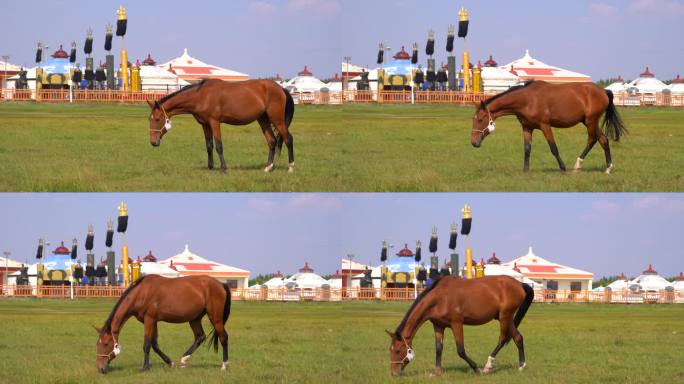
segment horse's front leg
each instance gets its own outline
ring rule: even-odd
[[[212,121],[211,124],[212,133],[217,153],[219,157],[221,165],[221,171],[225,173],[227,170],[227,166],[224,158],[223,151],[222,141],[221,140],[220,121]]]
[[[525,128],[523,129],[524,147],[524,165],[523,169],[525,172],[529,171],[529,163],[531,151],[532,133],[532,129]]]
[[[443,371],[441,364],[442,360],[443,343],[444,331],[445,328],[439,325],[433,323],[433,326],[435,334],[435,342],[436,354],[435,367],[432,374],[434,376],[438,376],[442,375]]]
[[[546,124],[541,126],[541,129],[549,145],[551,151],[557,161],[561,171],[563,172],[567,171],[564,163],[560,157],[558,149],[551,129],[552,129],[550,125]]]

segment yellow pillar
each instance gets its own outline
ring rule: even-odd
[[[141,90],[141,83],[139,74],[140,70],[140,66],[134,65],[131,71],[131,89],[134,93]]]
[[[130,282],[129,270],[128,255],[128,247],[124,244],[122,247],[122,253],[123,261],[122,259],[123,267],[123,285],[124,287],[128,287]]]
[[[469,246],[467,249],[466,247],[466,277],[467,279],[471,279],[473,278],[472,271],[472,266],[473,268],[472,261],[472,250]]]
[[[470,92],[472,89],[470,83],[470,74],[469,59],[469,55],[468,51],[464,51],[463,54],[463,74],[464,84],[463,88],[464,92]]]
[[[140,277],[140,273],[141,263],[137,261],[134,261],[131,265],[131,281],[133,282],[139,279]]]
[[[481,69],[478,67],[474,67],[472,71],[473,73],[473,92],[479,93],[482,92]]]
[[[122,84],[121,89],[124,91],[128,91],[129,89],[128,65],[127,52],[125,49],[122,49],[121,54],[121,74]]]

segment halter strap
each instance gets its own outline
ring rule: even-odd
[[[168,121],[170,121],[170,119],[164,108],[162,104],[158,103],[159,107],[163,113],[165,118],[165,123]],[[161,128],[157,129],[150,129],[150,132],[163,132],[164,128],[166,124]]]
[[[107,357],[111,362],[111,356],[114,351],[118,346],[118,342],[112,333],[112,337],[114,341],[114,348],[107,354],[97,354],[97,357]],[[116,354],[115,355],[116,357]]]
[[[407,352],[404,358],[400,361],[391,361],[391,363],[404,364],[408,358],[409,363],[412,359],[413,358],[409,359],[409,353],[410,355],[413,351],[413,350],[408,344],[403,336],[402,335],[402,340],[407,349]]]
[[[485,128],[481,129],[472,129],[471,132],[477,132],[483,134],[484,132],[488,130],[490,125],[493,125],[494,121],[492,117],[489,109],[486,103],[483,103],[485,107],[485,109],[488,115],[489,119],[489,123]]]

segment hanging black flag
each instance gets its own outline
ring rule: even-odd
[[[88,55],[92,53],[93,39],[92,35],[88,35],[85,42],[84,47],[84,52],[87,56]]]
[[[377,59],[377,64],[382,64],[384,61],[384,44],[381,43],[379,49]]]
[[[422,245],[420,241],[417,241],[416,248],[415,256],[415,260],[416,262],[420,262],[421,261]]]
[[[385,241],[384,240],[383,245],[381,252],[381,262],[383,262],[387,260],[388,246],[387,242]]]
[[[128,221],[127,204],[123,202],[122,201],[118,207],[119,212],[118,221],[117,232],[121,233],[125,233],[127,229]]]
[[[434,254],[437,250],[437,241],[438,243],[437,228],[433,226],[432,234],[430,240],[429,247],[429,251]]]
[[[414,78],[414,82],[417,84],[422,84],[424,81],[424,75],[422,71],[422,70],[419,69],[416,73]]]
[[[92,224],[88,226],[88,230],[85,245],[85,247],[87,251],[91,251],[93,249],[94,243],[94,228]]]
[[[36,56],[35,59],[36,63],[40,63],[42,60],[42,44],[40,43],[39,42],[38,47],[36,52]]]
[[[43,249],[44,247],[42,239],[41,241],[40,239],[39,244],[37,250],[36,257],[37,259],[41,259],[43,254]]]
[[[411,63],[414,65],[418,63],[418,47],[416,43],[414,43],[413,46],[413,50],[412,54]]]
[[[78,67],[74,69],[74,72],[72,78],[72,82],[76,84],[76,86],[80,85],[81,82],[83,78],[83,74],[81,70]]]
[[[109,220],[107,223],[106,241],[105,244],[108,248],[112,246],[113,242],[113,221]]]
[[[74,63],[76,62],[76,43],[74,42],[72,42],[70,55],[69,60],[69,62],[73,64]]]
[[[468,21],[469,14],[467,10],[466,10],[463,6],[459,12],[459,19],[458,36],[459,38],[463,38],[467,37],[469,20]]]
[[[107,24],[106,29],[105,43],[104,48],[107,52],[111,51],[112,47],[112,43],[113,35],[112,30],[113,28],[111,24]]]
[[[122,6],[121,5],[117,11],[117,24],[116,35],[119,36],[123,37],[126,33],[127,23],[127,16],[126,9]]]
[[[96,81],[101,82],[106,81],[106,76],[104,68],[103,69],[100,65],[96,71],[95,76]]]
[[[83,278],[84,274],[84,272],[83,267],[79,264],[77,264],[74,270],[73,274],[73,278],[78,281],[79,281]]]
[[[426,53],[429,57],[430,56],[434,54],[434,42],[435,44],[434,37],[434,32],[430,30],[428,40],[426,46]]]
[[[425,268],[421,267],[418,272],[417,276],[417,280],[423,282],[426,280],[427,280],[427,272]]]
[[[446,48],[447,52],[451,53],[453,51],[454,45],[455,36],[454,35],[454,26],[450,24],[448,31],[447,40],[447,44]]]
[[[454,250],[455,250],[457,243],[457,237],[458,233],[456,223],[453,223],[451,227],[450,238],[449,245],[449,249]]]
[[[466,204],[462,210],[462,216],[463,214],[462,221],[461,234],[464,235],[469,235],[471,228],[472,220],[470,207]]]
[[[78,240],[74,239],[72,245],[71,254],[71,258],[72,260],[77,258],[77,250],[78,246],[77,241]]]

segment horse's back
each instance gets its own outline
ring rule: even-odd
[[[142,296],[147,312],[160,320],[171,322],[186,322],[205,312],[212,297],[219,297],[224,299],[226,294],[222,284],[211,276],[189,276],[174,278],[168,278],[157,275],[147,275],[143,282],[147,289]]]

